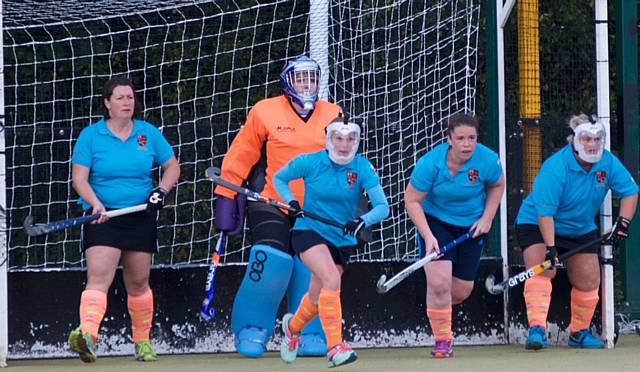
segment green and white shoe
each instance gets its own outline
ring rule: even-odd
[[[78,327],[70,333],[68,341],[70,347],[72,351],[78,353],[81,360],[86,363],[94,363],[97,359],[95,341],[90,333],[82,331],[81,327]]]
[[[155,351],[153,346],[149,340],[145,340],[135,344],[135,348],[136,360],[145,362],[156,361],[157,359],[157,355]]]

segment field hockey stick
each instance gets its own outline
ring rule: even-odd
[[[207,321],[211,320],[215,315],[215,310],[213,307],[213,301],[215,294],[215,282],[217,274],[217,270],[220,260],[220,256],[226,240],[226,232],[222,231],[217,241],[215,249],[212,255],[211,261],[208,272],[205,287],[205,295],[200,308],[200,316],[202,320]]]
[[[100,213],[90,215],[67,219],[44,224],[33,224],[33,217],[31,216],[26,217],[23,224],[24,229],[29,236],[35,236],[42,235],[80,225],[86,224],[100,218],[102,214]],[[105,213],[107,217],[111,218],[145,210],[147,205],[145,204],[141,204],[130,207],[109,211]]]
[[[428,255],[419,260],[407,267],[387,281],[386,280],[386,275],[382,275],[379,279],[377,283],[376,289],[379,294],[382,294],[387,292],[405,279],[415,271],[432,261],[443,256],[448,251],[454,248],[472,236],[474,232],[470,231],[450,242],[442,248],[440,249],[440,253],[434,251]]]
[[[300,216],[310,218],[338,228],[343,229],[344,225],[313,213],[303,210],[298,211],[286,204],[274,199],[270,199],[262,195],[255,191],[234,184],[220,177],[220,169],[213,167],[208,167],[205,172],[207,178],[217,184],[221,186],[246,196],[251,199],[259,201],[273,206],[282,209],[293,212],[300,212]],[[365,232],[370,232],[370,230],[363,229],[358,235],[357,238],[365,242],[370,242],[373,238]]]
[[[495,285],[495,277],[491,274],[485,279],[485,286],[488,292],[494,295],[500,294],[509,289],[514,287],[539,274],[553,267],[555,263],[550,259],[548,259],[543,262],[519,273],[514,275],[503,281]],[[561,262],[589,247],[597,243],[600,243],[607,237],[604,235],[595,240],[588,242],[562,254],[557,257],[557,262]]]

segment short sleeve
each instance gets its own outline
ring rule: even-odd
[[[433,185],[435,183],[438,172],[434,160],[433,152],[429,152],[419,159],[412,173],[410,180],[412,186],[417,190],[421,192],[430,192]]]
[[[160,165],[164,164],[168,161],[175,155],[173,149],[162,133],[155,127],[149,123],[154,136],[154,140],[153,142],[156,162]]]
[[[74,147],[72,158],[72,163],[84,166],[84,167],[91,168],[92,164],[91,139],[90,130],[90,126],[81,131],[80,135],[78,138]]]

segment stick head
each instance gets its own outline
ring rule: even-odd
[[[379,279],[377,283],[376,288],[377,293],[381,294],[386,293],[385,287],[384,285],[386,281],[386,275],[383,274]]]
[[[218,177],[220,176],[221,172],[220,168],[214,167],[208,167],[205,172],[205,176],[210,180],[215,182]]]
[[[495,283],[495,279],[494,275],[490,274],[485,280],[485,287],[490,294],[496,295],[502,293],[501,289],[500,291],[500,286],[496,286]]]
[[[202,321],[210,321],[215,315],[215,310],[213,307],[209,307],[208,304],[208,300],[206,305],[204,304],[201,306],[200,317]]]
[[[23,223],[23,227],[26,233],[30,236],[36,236],[44,234],[48,233],[47,232],[45,225],[34,225],[33,222],[33,217],[31,216],[27,216],[24,221]]]

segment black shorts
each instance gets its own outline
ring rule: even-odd
[[[452,275],[457,278],[469,281],[474,281],[480,264],[480,259],[482,255],[486,236],[483,235],[474,239],[468,239],[456,247],[445,253],[439,260],[447,260],[452,261]],[[463,226],[451,225],[432,216],[425,214],[430,229],[432,233],[437,240],[440,248],[469,231],[470,226]],[[420,257],[422,258],[426,255],[425,242],[418,232],[417,240]]]
[[[583,235],[576,237],[565,237],[557,235],[555,237],[555,245],[559,254],[561,254],[568,251],[590,242],[595,242],[590,246],[581,251],[581,253],[599,253],[601,245],[599,241],[596,241],[600,235],[597,229]],[[518,224],[516,227],[516,237],[522,252],[532,245],[540,243],[545,244],[538,225],[530,224]]]
[[[264,244],[294,256],[294,252],[291,248],[290,238],[290,230],[293,225],[294,220],[279,209],[275,207],[262,202],[253,202],[251,200],[248,204],[248,220],[251,232],[252,244]]]
[[[292,230],[292,244],[296,253],[299,254],[317,245],[322,244],[328,245],[327,246],[335,264],[342,266],[344,269],[348,265],[351,255],[357,246],[336,247],[331,243],[315,232],[310,230]]]
[[[83,225],[82,236],[82,251],[94,246],[108,246],[117,248],[128,251],[137,251],[153,253],[157,253],[158,249],[157,244],[157,220],[155,214],[150,214],[145,211],[141,211],[111,218],[107,222],[100,224],[89,224]],[[91,214],[91,209],[84,213]]]

